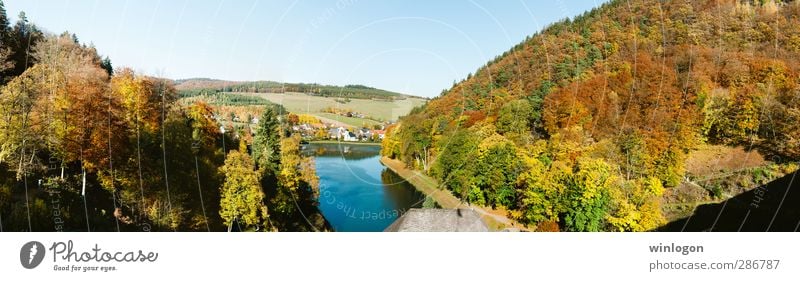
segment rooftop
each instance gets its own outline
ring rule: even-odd
[[[388,232],[485,232],[489,231],[487,226],[475,211],[468,209],[410,209],[402,216],[383,231]]]

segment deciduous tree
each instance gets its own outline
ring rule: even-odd
[[[220,214],[224,224],[230,226],[237,222],[245,228],[253,228],[257,230],[263,229],[267,226],[269,218],[267,208],[264,204],[264,194],[260,185],[259,175],[255,168],[255,164],[250,156],[240,151],[232,151],[228,155],[225,161],[225,165],[220,169],[225,176],[225,180],[220,192],[221,196],[220,205]]]

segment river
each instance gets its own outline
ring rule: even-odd
[[[380,163],[380,146],[359,144],[335,143],[314,143],[305,146],[305,154],[315,156],[316,170],[320,180],[320,200],[319,209],[335,231],[356,232],[382,231],[410,208],[421,208],[425,197],[410,184]]]

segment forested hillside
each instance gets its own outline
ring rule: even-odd
[[[248,130],[235,131],[231,124],[219,122],[210,106],[201,102],[182,105],[172,81],[138,74],[126,68],[113,69],[109,58],[102,59],[94,47],[80,42],[75,34],[65,32],[59,35],[44,33],[22,15],[12,28],[0,0],[0,162],[0,231],[220,231],[231,230],[268,231],[327,230],[327,224],[316,208],[318,197],[318,181],[311,158],[303,157],[299,151],[300,138],[290,134],[280,115],[286,113],[262,99],[258,101],[264,108],[255,136]]]
[[[188,97],[203,94],[213,94],[221,92],[256,93],[283,93],[287,92],[304,93],[315,96],[365,99],[396,100],[401,100],[410,96],[408,95],[361,85],[350,85],[340,86],[324,85],[312,83],[285,83],[270,81],[259,81],[239,82],[200,78],[194,79],[185,79],[176,81],[176,87],[182,96]]]
[[[534,228],[573,231],[647,231],[666,223],[662,210],[663,193],[685,182],[687,154],[704,145],[743,146],[783,163],[800,159],[800,3],[793,1],[754,1],[720,0],[682,1],[633,0],[613,1],[580,16],[551,25],[490,62],[390,128],[381,153],[431,175],[464,201],[509,210],[510,216]]]

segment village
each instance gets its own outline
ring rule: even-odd
[[[335,120],[320,118],[314,115],[289,113],[286,117],[289,126],[289,130],[300,135],[304,141],[335,141],[352,142],[379,143],[385,138],[385,128],[392,124],[392,121],[387,121],[382,123],[369,126],[365,124],[361,126],[354,126]],[[230,114],[220,114],[212,117],[222,124],[226,124],[234,134],[234,138],[239,138],[238,131],[246,127],[251,134],[255,134],[255,126],[259,123],[260,119],[249,114],[244,118],[230,111]],[[352,116],[358,116],[358,113],[348,113]],[[225,118],[226,115],[231,119]],[[233,122],[226,122],[229,120]]]
[[[340,127],[332,127],[327,130],[327,136],[329,140],[334,140],[350,142],[356,142],[360,141],[365,142],[379,142],[384,139],[385,135],[384,125],[376,125],[381,129],[372,129],[363,127],[356,130],[339,126]],[[305,137],[307,132],[309,132],[309,128],[306,123],[301,125],[292,127],[298,131]]]

